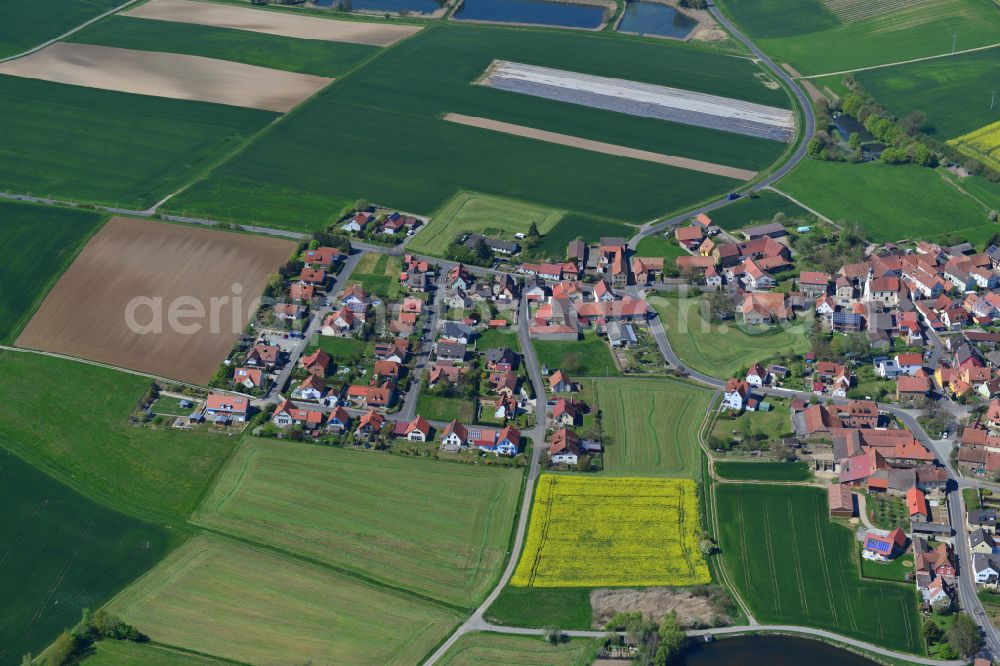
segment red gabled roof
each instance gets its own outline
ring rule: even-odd
[[[907,504],[909,511],[911,517],[918,514],[928,516],[928,509],[926,499],[924,493],[915,486],[907,489],[906,498]]]

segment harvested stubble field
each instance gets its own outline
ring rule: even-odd
[[[243,538],[248,538],[321,561],[383,583],[462,607],[472,607],[490,590],[505,559],[520,483],[520,470],[459,465],[288,443],[247,440],[220,474],[217,483],[193,518],[196,523]]]
[[[4,508],[0,528],[0,601],[0,663],[12,664],[27,652],[39,653],[66,627],[78,621],[81,607],[101,605],[136,576],[155,564],[168,550],[171,538],[166,529],[131,518],[91,501],[26,463],[0,447],[0,503]],[[0,432],[0,444],[6,440]]]
[[[939,0],[935,2],[906,2],[904,7],[899,1],[863,3],[868,10],[890,7],[895,10],[864,18],[852,11],[860,20],[844,21],[821,0],[720,0],[718,4],[755,43],[779,63],[789,62],[804,75],[815,75],[951,53],[953,45],[953,35],[957,35],[956,50],[963,50],[996,43],[1000,34],[1000,15],[993,0]],[[844,4],[861,5],[860,0],[848,0]]]
[[[456,238],[465,233],[479,233],[493,237],[501,237],[512,240],[515,232],[527,233],[534,222],[542,235],[547,234],[565,214],[561,211],[503,198],[467,192],[460,192],[432,216],[430,223],[420,230],[406,248],[414,252],[443,256]],[[560,249],[565,252],[565,246]]]
[[[858,546],[851,531],[830,521],[827,515],[826,493],[823,489],[741,484],[718,484],[715,489],[720,529],[718,536],[729,573],[757,620],[763,623],[814,626],[897,649],[918,653],[923,651],[915,589],[911,583],[897,584],[872,581],[860,578]]]
[[[70,355],[200,385],[208,381],[250,320],[251,304],[259,297],[269,275],[290,255],[296,245],[289,241],[115,217],[96,234],[53,288],[18,338],[18,346]],[[126,317],[133,299],[155,299],[134,310],[134,323],[156,327],[156,309],[161,310],[161,331],[142,334],[132,331]],[[180,303],[178,323],[193,330],[170,326],[170,309]],[[214,306],[217,314],[214,330],[211,322]],[[202,316],[190,317],[199,305]]]
[[[701,451],[697,437],[712,395],[710,391],[696,385],[668,379],[647,380],[603,379],[587,381],[595,401],[591,408],[601,410],[606,439],[603,457],[605,472],[616,475],[675,476],[695,478],[700,471]]]
[[[313,16],[298,15],[283,11],[274,11],[214,3],[185,0],[153,0],[122,13],[127,16],[257,32],[295,38],[321,40],[380,46],[389,46],[418,32],[421,27],[409,25],[392,25],[382,22],[341,21]]]
[[[355,66],[363,59],[379,52],[379,47],[348,43],[294,38],[249,31],[121,16],[112,16],[73,35],[68,41],[113,47],[184,54],[238,62],[263,67],[328,77],[338,76]]]
[[[465,634],[449,649],[438,663],[448,666],[506,666],[513,664],[532,666],[577,666],[581,664],[591,663],[597,650],[596,642],[580,638],[574,638],[554,646],[536,636],[521,636],[482,632]]]
[[[176,189],[244,137],[255,132],[277,116],[271,112],[222,105],[128,94],[0,75],[0,181],[11,191],[108,204],[133,209],[145,209]]]
[[[598,76],[513,62],[500,61],[491,64],[481,82],[491,87],[517,93],[629,114],[780,141],[790,141],[794,135],[795,117],[793,111],[721,96],[618,78]]]
[[[318,567],[220,538],[199,536],[185,544],[113,600],[109,608],[150,636],[155,642],[241,662],[291,665],[305,662],[403,664],[417,664],[459,619],[455,613],[340,576]]]
[[[708,583],[710,578],[708,567],[698,548],[697,540],[701,527],[695,481],[685,479],[619,478],[613,479],[545,474],[538,481],[527,539],[510,585],[523,587],[682,586]]]
[[[330,83],[333,79],[197,56],[61,42],[26,57],[0,64],[0,74],[50,81],[65,84],[127,93],[229,105],[278,112],[287,112]]]
[[[447,112],[486,118],[621,146],[755,170],[770,164],[785,149],[782,143],[574,105],[472,85],[494,59],[506,59],[717,94],[769,105],[787,104],[786,92],[767,89],[754,76],[759,68],[747,60],[659,42],[593,34],[449,24],[430,26],[333,84],[203,180],[167,203],[170,210],[205,217],[259,221],[284,228],[313,229],[318,219],[359,197],[428,216],[461,191],[470,191],[618,221],[644,222],[684,204],[726,191],[736,181],[709,174],[592,152],[451,123],[441,117]]]
[[[47,291],[69,264],[87,237],[96,230],[104,218],[97,212],[43,206],[4,201],[0,205],[3,234],[0,238],[0,343],[9,344],[31,316]]]

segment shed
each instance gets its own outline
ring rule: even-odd
[[[828,492],[828,498],[829,512],[831,517],[844,517],[849,518],[854,516],[855,511],[853,494],[847,484],[838,484],[829,485]]]

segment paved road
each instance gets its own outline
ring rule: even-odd
[[[808,141],[815,131],[815,117],[810,100],[794,79],[776,64],[744,35],[710,2],[709,9],[713,17],[717,21],[750,50],[773,74],[787,85],[794,95],[802,109],[804,122],[799,145],[788,160],[783,164],[752,186],[751,191],[758,191],[776,182],[786,175],[805,157]],[[682,214],[645,227],[635,236],[629,240],[629,246],[632,250],[644,237],[661,232],[670,227],[676,226],[700,213],[706,213],[733,203],[723,198]]]
[[[531,438],[533,445],[526,482],[511,550],[507,554],[507,565],[497,584],[487,597],[473,613],[425,662],[425,666],[430,666],[440,659],[461,636],[467,633],[484,630],[490,626],[484,619],[484,613],[492,605],[512,576],[524,541],[536,480],[540,474],[542,453],[545,449],[546,414],[545,405],[545,385],[538,361],[529,337],[528,328],[529,317],[526,300],[521,297],[518,333],[523,359],[536,396],[536,425],[529,431],[523,431],[522,435]]]
[[[399,412],[393,415],[394,420],[411,421],[416,417],[417,403],[421,389],[421,383],[422,374],[429,361],[433,348],[435,336],[443,305],[443,286],[444,280],[441,274],[447,271],[440,267],[433,281],[432,297],[430,305],[432,312],[426,337],[414,352],[416,356],[412,371],[409,391],[401,398],[403,405]]]

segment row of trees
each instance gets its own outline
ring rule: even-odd
[[[69,630],[64,630],[46,652],[48,666],[59,666],[73,662],[90,648],[95,642],[106,639],[139,642],[145,642],[149,639],[135,627],[101,609],[91,613],[90,608],[83,608],[80,622]],[[22,657],[22,666],[32,666],[40,662],[29,653]]]

